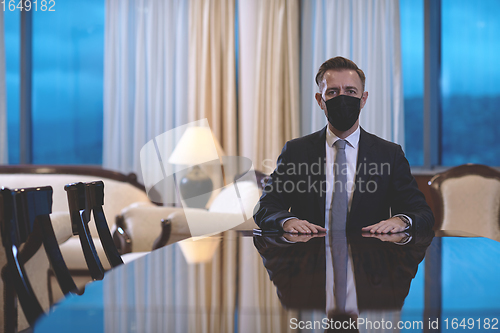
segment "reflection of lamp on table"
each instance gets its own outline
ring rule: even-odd
[[[216,251],[220,244],[221,238],[216,236],[211,236],[211,237],[188,239],[182,241],[178,243],[187,263],[191,264],[206,263],[211,261]]]
[[[219,159],[224,153],[219,143],[213,136],[209,127],[189,127],[182,136],[175,148],[168,161],[172,164],[192,166],[187,174],[179,181],[179,190],[183,199],[189,207],[198,208],[204,208],[210,198],[213,187],[213,183],[210,177],[198,165]]]

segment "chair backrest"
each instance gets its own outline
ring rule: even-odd
[[[64,187],[67,192],[73,234],[79,236],[80,241],[86,262],[93,280],[101,280],[104,276],[104,269],[97,253],[88,225],[90,221],[92,212],[98,234],[110,265],[113,267],[123,264],[121,257],[114,243],[103,211],[104,199],[104,183],[101,181],[93,181],[95,182],[69,184]]]
[[[466,164],[448,170],[433,177],[430,182],[432,199],[433,199],[436,219],[435,230],[459,230],[494,239],[500,242],[500,172],[487,166],[474,164]]]
[[[134,203],[138,202],[151,203],[146,193],[144,186],[137,181],[136,175],[132,173],[127,175],[114,171],[103,169],[101,167],[83,166],[51,165],[0,165],[0,185],[10,188],[20,188],[44,186],[49,185],[53,187],[53,212],[68,212],[67,194],[64,190],[64,185],[77,182],[90,182],[97,179],[105,181],[105,194],[108,199],[104,208],[104,212],[110,223],[109,228],[112,230],[114,226],[114,218],[119,215],[122,209]],[[95,226],[91,223],[90,230],[94,238],[98,238],[98,234]]]
[[[28,322],[31,326],[44,312],[34,292],[25,270],[24,265],[35,253],[43,242],[48,259],[64,294],[79,292],[62,257],[50,218],[52,203],[52,187],[41,187],[10,190],[3,187],[0,191],[0,225],[3,243],[7,260],[7,265],[1,274],[4,279],[4,291],[13,286]],[[6,303],[15,306],[15,302],[5,299]],[[4,293],[4,299],[6,295],[15,296],[12,292]]]

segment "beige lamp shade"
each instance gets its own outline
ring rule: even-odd
[[[225,155],[223,150],[216,138],[212,134],[210,128],[206,127],[189,127],[184,133],[176,146],[169,159],[168,162],[172,164],[189,165],[195,165],[219,159],[220,157]]]

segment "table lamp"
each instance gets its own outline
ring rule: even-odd
[[[213,188],[213,184],[212,180],[207,173],[202,170],[199,165],[207,162],[220,161],[220,156],[225,155],[219,143],[212,134],[210,128],[206,127],[189,127],[184,133],[169,158],[168,162],[172,164],[190,166],[189,172],[183,176],[178,184],[180,193],[185,202],[188,207],[199,208],[204,208],[210,198]]]

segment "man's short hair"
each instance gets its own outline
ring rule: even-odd
[[[348,59],[343,57],[337,56],[326,61],[321,65],[316,76],[315,80],[318,86],[319,87],[325,73],[329,70],[355,70],[358,74],[361,81],[363,90],[364,90],[365,86],[365,76],[364,72],[360,69],[358,67],[354,62]]]

